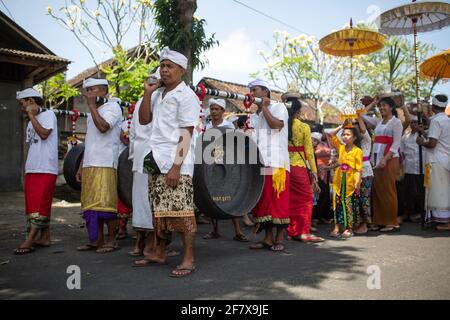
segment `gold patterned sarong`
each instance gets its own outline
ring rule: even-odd
[[[95,167],[82,168],[81,195],[81,205],[83,211],[91,210],[105,212],[117,213],[117,204],[118,200],[117,189],[117,172],[115,168]]]

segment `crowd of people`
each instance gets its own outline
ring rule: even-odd
[[[377,96],[353,119],[346,119],[341,126],[328,131],[319,126],[313,127],[302,121],[302,100],[298,93],[288,92],[282,96],[283,103],[271,101],[270,85],[261,78],[249,83],[250,94],[262,100],[257,111],[246,122],[236,116],[225,121],[226,100],[209,99],[210,119],[205,129],[218,128],[241,130],[256,142],[263,161],[265,178],[261,197],[253,210],[242,218],[244,224],[253,228],[253,233],[264,232],[262,240],[249,246],[251,250],[265,249],[277,252],[285,250],[285,239],[308,243],[323,242],[326,238],[315,235],[319,221],[330,225],[329,237],[342,240],[374,230],[392,232],[400,229],[399,215],[416,222],[422,218],[438,223],[437,230],[450,231],[450,119],[444,112],[448,104],[447,95],[436,95],[432,101],[432,117],[424,119],[426,124],[419,124],[417,116],[410,113],[405,105],[388,95]],[[182,262],[169,274],[173,277],[184,277],[195,271],[194,247],[198,220],[206,217],[197,217],[193,194],[194,148],[199,135],[200,102],[197,96],[182,80],[189,60],[180,53],[166,48],[161,52],[159,69],[144,83],[144,96],[137,102],[130,128],[123,124],[122,113],[117,99],[109,97],[106,103],[98,103],[96,97],[108,97],[108,82],[104,79],[86,79],[83,84],[89,111],[83,159],[76,176],[81,183],[81,204],[89,242],[76,249],[80,251],[112,252],[118,248],[117,240],[126,236],[126,223],[132,212],[117,198],[117,168],[120,149],[128,143],[130,158],[133,162],[132,225],[136,233],[136,245],[129,255],[145,257],[134,262],[135,267],[166,263],[167,257],[178,253],[168,249],[174,232],[181,235],[183,246]],[[35,247],[51,245],[50,232],[50,214],[58,167],[56,115],[50,110],[41,112],[42,96],[35,89],[29,88],[17,93],[19,104],[29,120],[27,131],[28,155],[25,168],[25,199],[28,230],[27,238],[15,251],[16,255],[34,252]],[[241,217],[232,220],[236,241],[250,242],[241,228]],[[211,219],[213,230],[203,238],[211,239],[220,237],[217,220]],[[403,122],[397,116],[397,108],[402,108],[405,118]],[[103,235],[105,223],[108,229],[108,236]]]

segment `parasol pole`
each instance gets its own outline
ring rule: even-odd
[[[418,20],[415,16],[412,20],[413,26],[414,45],[415,65],[415,85],[416,101],[418,109],[418,122],[420,126],[422,123],[422,109],[419,102],[420,102],[419,91],[419,70],[418,66],[419,62],[418,57],[418,50],[419,46],[418,43],[417,22]],[[423,151],[422,146],[419,145],[419,169],[420,175],[423,175]],[[419,131],[419,136],[421,136],[421,134]]]
[[[353,53],[350,58],[351,63],[350,68],[350,73],[351,91],[351,104],[353,107],[354,103],[354,90],[353,73]]]

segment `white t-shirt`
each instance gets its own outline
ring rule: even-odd
[[[420,174],[419,157],[419,146],[416,142],[418,135],[417,133],[411,134],[413,133],[409,132],[402,137],[401,144],[401,151],[404,156],[404,160],[403,163],[406,174],[413,174],[418,175]],[[425,152],[423,152],[422,162],[423,164],[423,169],[425,166]]]
[[[258,120],[254,122],[256,125],[255,129],[256,129],[257,142],[259,150],[262,156],[264,165],[267,167],[278,168],[284,168],[290,172],[290,162],[288,148],[288,112],[284,104],[278,103],[276,104],[270,104],[268,107],[269,112],[276,118],[283,121],[284,125],[282,129],[271,129],[264,116],[263,110],[258,114]]]
[[[130,133],[130,150],[129,159],[133,161],[133,172],[144,173],[143,168],[143,164],[145,156],[149,154],[151,149],[149,144],[151,133],[152,123],[145,125],[141,125],[139,122],[139,111],[142,101],[142,97],[136,104],[131,124]]]
[[[109,101],[98,108],[97,110],[100,115],[109,125],[109,130],[102,134],[95,125],[91,115],[89,113],[87,120],[87,129],[85,141],[85,149],[84,154],[83,167],[104,167],[117,169],[119,153],[120,139],[120,129],[122,118],[122,111],[117,101],[110,99]]]
[[[370,136],[367,130],[366,130],[363,136],[361,143],[361,148],[363,152],[363,158],[369,158],[371,154],[372,141]],[[373,172],[371,164],[370,159],[366,161],[363,161],[362,166],[362,173],[361,177],[364,178],[373,176]]]
[[[155,160],[162,174],[167,174],[173,165],[175,158],[180,136],[180,128],[189,127],[195,127],[198,123],[200,112],[200,103],[196,94],[182,81],[176,88],[169,92],[162,98],[164,88],[160,88],[154,92],[151,98],[151,105],[153,114],[151,134],[149,144]],[[194,153],[196,139],[191,137],[191,145],[187,155],[181,167],[181,174],[186,175],[193,176],[195,151]]]
[[[425,148],[427,151],[427,163],[439,163],[443,167],[450,171],[450,118],[443,112],[432,117],[428,133],[428,138],[433,138],[437,140],[436,148],[431,149]]]
[[[30,120],[27,126],[26,141],[29,145],[29,149],[25,166],[25,173],[46,173],[58,175],[58,140],[57,119],[54,112],[49,110],[37,114],[36,118],[43,128],[51,130],[50,135],[44,140],[41,139],[34,129]]]

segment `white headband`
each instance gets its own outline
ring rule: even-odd
[[[90,78],[88,79],[83,81],[83,87],[84,89],[89,87],[96,86],[108,86],[108,81],[105,79],[100,79]]]
[[[254,79],[256,80],[251,81],[248,85],[248,86],[250,89],[256,86],[259,86],[267,88],[270,92],[269,84],[266,80],[259,78]]]
[[[432,101],[432,105],[434,105],[440,108],[446,108],[448,103],[448,97],[444,95],[446,97],[446,101],[443,102],[439,101],[435,96]]]
[[[209,102],[209,107],[211,107],[213,105],[217,105],[224,109],[226,109],[226,101],[222,99],[210,99]]]
[[[36,97],[43,98],[41,94],[36,90],[32,88],[28,88],[21,91],[16,92],[16,98],[17,100],[32,97]]]
[[[311,138],[321,141],[322,137],[322,134],[318,132],[312,132],[311,134]]]
[[[187,69],[188,63],[188,59],[182,54],[176,51],[171,50],[167,47],[166,47],[161,51],[160,56],[160,63],[164,60],[169,60],[177,64],[183,68],[183,69]]]

